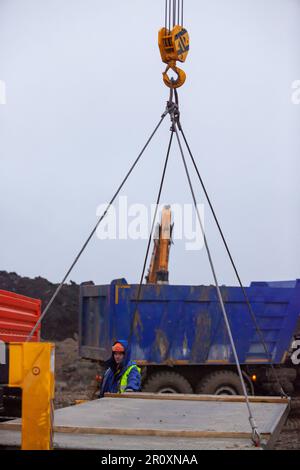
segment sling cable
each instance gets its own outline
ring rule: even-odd
[[[158,44],[161,56],[162,62],[166,64],[166,68],[163,73],[163,82],[170,90],[170,95],[165,109],[160,119],[142,149],[118,187],[107,206],[90,233],[49,301],[27,339],[29,341],[49,310],[71,272],[79,260],[96,231],[120,193],[132,172],[140,161],[150,143],[153,139],[166,116],[170,115],[171,125],[171,134],[163,167],[156,203],[156,208],[154,213],[136,299],[134,312],[130,327],[129,342],[130,344],[138,322],[138,306],[141,296],[142,287],[157,214],[171,149],[174,137],[178,144],[184,170],[192,196],[193,202],[201,231],[224,321],[234,357],[248,412],[248,417],[252,432],[252,440],[255,446],[263,446],[263,442],[253,415],[245,383],[229,321],[219,284],[211,253],[201,217],[199,212],[195,193],[188,168],[181,138],[181,136],[185,145],[208,203],[240,287],[242,291],[252,319],[266,354],[269,358],[273,373],[281,392],[282,396],[287,396],[280,383],[268,349],[247,295],[218,219],[183,129],[180,118],[178,90],[186,81],[186,73],[177,66],[177,62],[185,63],[190,47],[189,35],[183,24],[184,16],[184,0],[165,0],[165,22],[158,34]],[[176,80],[168,75],[169,71],[175,72]]]

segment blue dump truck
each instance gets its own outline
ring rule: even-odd
[[[111,343],[117,339],[131,339],[132,357],[142,367],[143,391],[164,393],[241,394],[242,390],[236,369],[232,351],[214,286],[190,286],[146,284],[142,286],[140,299],[137,305],[138,285],[129,285],[124,278],[107,285],[98,286],[86,283],[80,286],[79,349],[81,357],[102,363],[111,356]],[[246,289],[252,308],[268,349],[266,353],[240,288],[223,286],[221,290],[246,384],[250,394],[279,394],[279,388],[270,364],[272,362],[285,392],[291,393],[299,386],[300,372],[300,316],[300,280],[284,283],[253,282]]]

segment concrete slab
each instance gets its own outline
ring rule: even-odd
[[[78,434],[54,433],[54,448],[61,450],[162,450],[251,450],[255,450],[251,443],[244,439],[228,438],[220,439],[222,438],[211,439],[191,438],[187,439],[181,438],[176,438],[144,436],[120,436],[108,435],[86,434],[82,435]],[[21,433],[18,431],[8,431],[0,430],[0,447],[10,447],[19,448],[21,445]]]
[[[234,433],[251,433],[246,405],[243,403],[203,402],[150,400],[142,399],[126,400],[119,398],[104,398],[79,405],[57,410],[55,414],[55,426],[86,428],[94,428],[139,430],[148,429],[160,431],[178,431]],[[286,408],[286,404],[254,403],[252,409],[260,432],[264,434],[270,434],[282,414]]]
[[[251,448],[251,431],[246,404],[238,398],[234,401],[228,400],[221,401],[219,398],[215,401],[210,397],[205,400],[190,400],[181,395],[178,399],[173,395],[171,399],[157,397],[152,396],[148,398],[143,394],[142,398],[129,396],[115,397],[108,397],[55,411],[55,446],[59,448],[114,449],[122,448],[141,449],[171,449],[179,448],[184,449]],[[264,400],[251,403],[251,408],[257,424],[259,431],[270,447],[284,423],[289,407],[288,400],[275,400],[270,403]],[[12,422],[0,424],[0,444],[4,433],[20,431],[20,420],[15,420]],[[7,434],[5,438],[16,439],[16,434]]]

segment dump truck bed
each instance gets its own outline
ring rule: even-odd
[[[132,326],[132,357],[142,365],[166,363],[176,365],[197,364],[235,364],[233,353],[228,337],[215,287],[209,286],[143,285],[139,302],[136,304],[138,285],[130,285],[123,279],[104,286],[81,286],[79,333],[79,350],[82,357],[103,361],[110,357],[112,342],[119,338],[128,338]],[[239,359],[241,364],[268,364],[271,356],[273,363],[278,364],[284,362],[295,331],[300,311],[300,283],[298,279],[292,287],[271,287],[266,283],[254,283],[246,289],[255,317],[264,337],[270,355],[267,356],[250,314],[241,288],[221,286],[221,291],[229,319]]]

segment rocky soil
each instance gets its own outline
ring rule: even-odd
[[[292,396],[291,410],[286,423],[282,431],[279,436],[275,446],[275,450],[300,450],[300,396]]]
[[[56,340],[61,341],[67,338],[73,338],[78,331],[79,292],[79,285],[71,281],[70,284],[65,284],[51,307],[51,309],[42,324],[41,334],[43,339],[48,340]],[[5,271],[0,271],[0,289],[15,292],[27,296],[42,300],[42,310],[45,308],[58,285],[50,282],[46,279],[41,277],[36,277],[33,279],[26,277],[22,277],[13,272],[9,273]]]
[[[55,407],[58,408],[75,404],[77,400],[89,400],[97,397],[99,386],[95,379],[96,375],[103,375],[103,369],[96,363],[79,358],[78,353],[78,344],[76,336],[73,338],[68,338],[63,341],[55,343],[56,347],[56,358],[55,373],[56,382]]]

